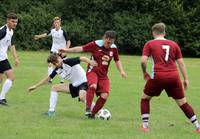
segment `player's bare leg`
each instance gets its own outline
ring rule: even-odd
[[[58,93],[60,92],[65,93],[69,93],[69,84],[55,84],[57,85],[53,85],[51,90],[49,102],[49,109],[47,113],[44,114],[50,117],[54,116],[55,115],[55,111],[58,97]]]
[[[5,74],[7,78],[3,84],[0,96],[0,104],[3,105],[7,105],[6,95],[11,87],[12,85],[13,80],[14,82],[14,77],[13,70],[11,69],[4,72],[4,74]]]
[[[200,133],[200,125],[195,114],[193,109],[187,102],[186,98],[185,97],[181,99],[177,99],[175,100],[176,102],[179,106],[186,116],[191,122],[195,127],[196,128],[196,132]]]
[[[148,132],[149,130],[149,123],[150,109],[150,101],[152,97],[147,95],[143,93],[141,100],[140,108],[141,110],[142,123],[141,130],[145,132]]]

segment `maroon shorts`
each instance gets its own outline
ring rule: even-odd
[[[176,99],[181,99],[185,97],[184,95],[184,91],[182,86],[180,78],[177,72],[172,72],[168,73],[157,73],[154,77],[154,79],[149,79],[146,84],[144,89],[144,93],[149,96],[159,96],[163,90],[165,90],[168,96],[173,98]]]
[[[99,95],[101,93],[109,93],[110,89],[110,82],[108,78],[107,77],[105,78],[99,78],[97,74],[94,72],[89,72],[87,73],[88,87],[93,84],[96,84],[97,86],[96,94]]]

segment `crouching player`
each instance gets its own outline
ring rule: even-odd
[[[48,63],[52,63],[55,67],[55,68],[51,74],[43,79],[41,81],[34,85],[30,87],[29,87],[28,91],[30,92],[41,86],[46,84],[58,74],[64,79],[68,80],[71,83],[69,84],[66,83],[62,84],[57,84],[52,86],[50,97],[49,111],[46,113],[45,114],[50,117],[54,115],[55,115],[55,110],[57,102],[58,94],[58,92],[70,93],[72,97],[72,98],[79,97],[80,101],[84,102],[84,104],[86,99],[85,99],[87,87],[87,81],[86,74],[84,70],[80,65],[80,61],[85,62],[94,66],[97,66],[97,63],[94,61],[92,61],[85,57],[69,58],[62,59],[58,54],[53,53],[53,54],[50,55],[47,60]]]

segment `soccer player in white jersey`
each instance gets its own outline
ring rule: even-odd
[[[55,110],[57,101],[58,93],[59,92],[70,93],[72,97],[72,98],[79,97],[80,101],[86,103],[86,91],[88,87],[87,86],[87,81],[86,74],[84,70],[80,65],[80,61],[85,62],[94,66],[97,66],[97,63],[85,57],[67,58],[62,59],[58,54],[54,53],[48,57],[47,62],[52,63],[55,67],[55,68],[51,74],[43,79],[39,82],[28,89],[29,91],[30,92],[34,90],[40,86],[46,84],[58,74],[64,79],[68,80],[70,83],[71,84],[65,83],[53,85],[51,90],[50,99],[49,109],[47,113],[45,113],[46,115],[50,117],[54,115],[55,115]]]
[[[53,22],[53,28],[46,33],[44,33],[40,35],[36,35],[35,34],[34,39],[37,40],[41,38],[45,38],[49,36],[52,36],[52,40],[51,53],[58,53],[58,50],[62,48],[70,48],[71,44],[71,41],[70,41],[68,36],[66,32],[65,32],[61,26],[61,18],[59,17],[54,17]],[[49,62],[48,67],[48,75],[50,75],[51,74],[53,70],[53,67]],[[63,81],[61,78],[61,83],[63,83]]]
[[[0,82],[2,82],[3,78],[3,74],[5,74],[7,78],[3,84],[2,89],[0,95],[0,104],[3,105],[7,105],[6,96],[6,95],[11,87],[14,80],[14,74],[11,66],[8,60],[7,52],[8,48],[10,48],[12,52],[13,56],[15,60],[15,65],[18,66],[19,64],[19,60],[16,51],[15,46],[13,43],[13,38],[12,40],[13,33],[13,29],[17,26],[18,20],[18,18],[16,14],[14,13],[9,13],[7,16],[7,24],[1,27],[0,30]]]

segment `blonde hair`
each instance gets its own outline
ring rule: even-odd
[[[54,16],[53,21],[60,20],[61,22],[61,18],[59,17],[55,17]]]
[[[166,25],[163,23],[157,23],[153,25],[152,28],[152,32],[159,35],[162,34],[166,33],[165,32]]]

